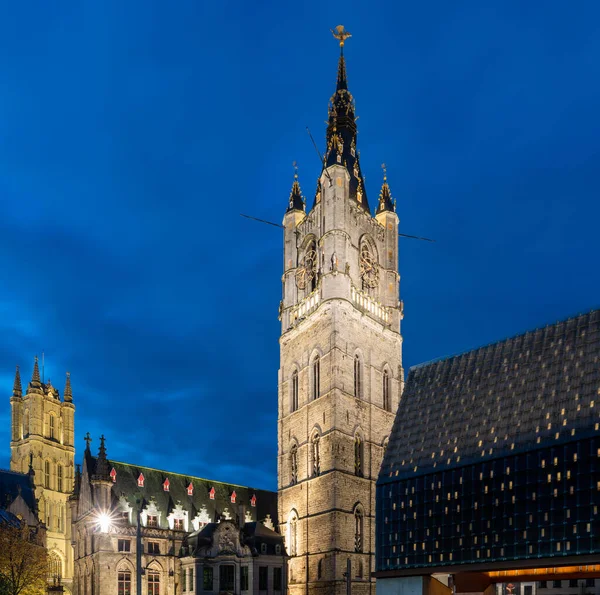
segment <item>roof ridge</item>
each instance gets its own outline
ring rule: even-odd
[[[581,312],[576,315],[559,320],[553,323],[547,323],[546,325],[528,329],[526,331],[504,337],[504,338],[461,351],[431,359],[421,363],[413,365],[409,368],[409,372],[437,363],[459,357],[471,353],[482,350],[486,348],[505,343],[510,340],[514,340],[551,327],[587,316],[596,312],[600,312],[600,307],[593,307],[587,312]]]
[[[259,491],[277,493],[273,491],[260,488],[256,488],[239,484],[210,479],[188,474],[164,470],[165,469],[159,469],[142,465],[133,464],[121,461],[117,461],[113,459],[109,459],[109,463],[115,463],[132,467],[165,473],[167,475],[175,475],[191,479],[196,479],[204,481],[246,489],[251,489]]]

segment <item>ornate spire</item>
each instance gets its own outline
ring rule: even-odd
[[[39,385],[41,385],[41,380],[37,354],[34,359],[34,367],[32,376],[31,383],[35,383]]]
[[[64,395],[64,401],[71,402],[72,400],[72,391],[70,379],[70,372],[66,372],[66,380],[64,392],[63,397]]]
[[[376,212],[376,214],[386,211],[395,212],[395,203],[392,198],[390,189],[387,180],[387,172],[385,163],[382,164],[383,174],[383,183],[380,191],[379,198],[378,206]]]
[[[91,453],[90,447],[90,444],[92,440],[91,436],[90,436],[89,432],[87,432],[84,438],[86,445],[85,452]]]
[[[20,374],[19,366],[17,364],[16,368],[15,377],[13,387],[13,396],[16,397],[21,397],[22,395],[22,388]]]
[[[340,165],[346,168],[350,177],[350,198],[354,200],[367,211],[370,211],[364,187],[364,182],[360,167],[359,156],[357,149],[357,133],[354,98],[348,90],[345,60],[343,52],[344,43],[351,35],[340,24],[332,33],[340,43],[340,54],[337,77],[336,90],[330,101],[327,132],[326,167],[334,165]]]
[[[94,476],[94,479],[102,479],[111,481],[108,462],[106,455],[105,441],[105,437],[102,435],[100,438],[100,443]]]
[[[300,187],[298,179],[298,168],[295,161],[294,166],[295,171],[294,176],[294,180],[290,194],[288,207],[287,211],[289,212],[295,210],[305,211],[305,205],[304,200],[302,196]]]

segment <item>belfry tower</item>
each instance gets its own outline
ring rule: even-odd
[[[284,251],[283,298],[280,308],[281,323],[278,410],[278,463],[279,517],[289,556],[288,578],[290,594],[345,594],[350,579],[353,594],[375,594],[375,584],[370,575],[374,567],[375,483],[401,394],[403,379],[400,325],[403,304],[399,301],[398,245],[398,220],[385,173],[375,216],[371,215],[360,165],[354,101],[348,89],[343,48],[349,34],[339,25],[334,33],[341,45],[336,90],[330,101],[325,162],[318,181],[314,202],[308,214],[296,172],[284,220]]]
[[[47,547],[50,559],[50,573],[64,585],[66,594],[70,592],[73,574],[73,549],[71,543],[71,525],[68,499],[73,490],[74,472],[74,406],[69,372],[66,376],[66,382],[62,401],[58,390],[40,376],[39,364],[36,356],[31,379],[23,395],[19,368],[17,366],[11,400],[11,456],[10,467],[13,472],[34,472],[35,492],[38,503],[40,520],[47,525]]]

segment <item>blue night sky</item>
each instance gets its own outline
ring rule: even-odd
[[[46,375],[62,392],[65,370],[71,370],[76,410],[77,461],[81,460],[84,433],[105,434],[110,458],[258,487],[276,488],[276,415],[281,262],[281,230],[240,218],[241,212],[281,223],[293,177],[292,161],[297,159],[302,189],[311,205],[320,164],[304,128],[308,125],[323,150],[327,102],[334,90],[339,48],[328,30],[341,22],[353,35],[346,45],[349,85],[357,103],[360,151],[371,204],[375,205],[385,161],[403,232],[436,238],[435,245],[402,238],[400,256],[405,367],[474,347],[599,306],[600,134],[600,3],[498,2],[363,3],[194,1],[3,3],[0,14],[0,379],[5,404],[0,409],[0,467],[9,466],[10,397],[15,365],[20,363],[25,382],[31,375],[34,354],[45,351]]]

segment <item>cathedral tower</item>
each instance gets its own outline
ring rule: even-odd
[[[371,215],[360,165],[354,102],[348,88],[343,46],[349,35],[340,25],[334,33],[341,45],[336,91],[330,101],[325,162],[317,186],[314,203],[308,214],[296,173],[284,221],[284,253],[283,298],[280,308],[281,325],[278,409],[278,465],[279,517],[290,557],[288,576],[291,595],[346,593],[348,576],[352,583],[352,594],[375,594],[375,584],[369,575],[374,568],[375,484],[402,390],[401,335],[402,304],[399,300],[398,246],[398,220],[385,174],[375,217]]]
[[[47,525],[47,546],[51,561],[51,571],[58,576],[68,592],[73,574],[73,551],[71,543],[71,525],[68,499],[73,489],[74,469],[74,407],[69,372],[66,377],[66,383],[62,401],[57,389],[52,386],[49,379],[45,384],[40,375],[39,364],[36,356],[32,377],[23,396],[19,367],[16,371],[11,401],[11,470],[19,472],[34,471],[35,493],[38,502],[40,520]]]

